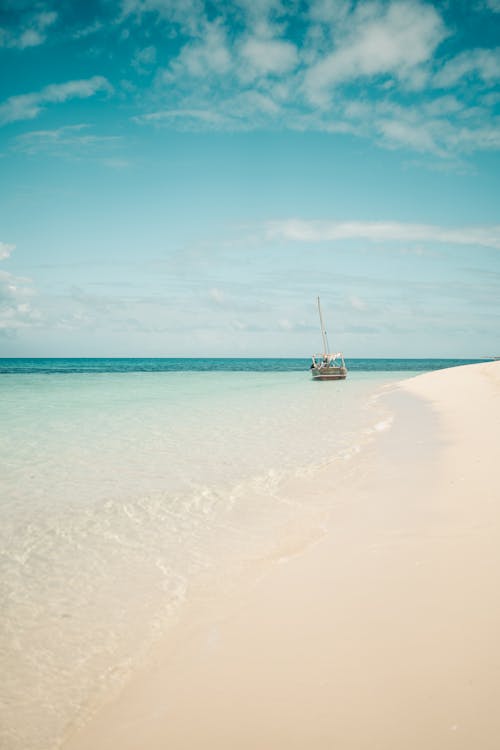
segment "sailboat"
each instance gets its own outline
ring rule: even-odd
[[[347,374],[347,369],[345,365],[343,354],[341,352],[335,353],[330,352],[330,350],[327,333],[324,325],[319,295],[317,301],[323,344],[323,354],[320,355],[316,354],[312,356],[312,363],[310,367],[311,373],[314,380],[341,380],[346,378]]]

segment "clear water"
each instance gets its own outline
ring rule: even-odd
[[[265,554],[290,517],[307,510],[308,497],[303,499],[303,508],[291,503],[283,488],[294,475],[353,454],[383,415],[373,396],[383,385],[422,369],[434,369],[435,362],[397,361],[367,361],[357,369],[352,362],[347,382],[313,383],[302,360],[0,360],[0,578],[2,613],[0,639],[1,701],[0,747],[10,750],[47,750],[58,745],[70,725],[86,716],[113,685],[122,682],[158,637],[167,632],[200,575],[225,575],[256,556]]]
[[[36,358],[0,358],[0,373],[42,373],[53,374],[57,373],[136,372],[184,372],[188,371],[207,372],[241,371],[246,372],[277,372],[304,371],[310,365],[310,360],[299,358],[201,358],[197,359],[187,358],[58,358],[54,359]],[[350,372],[423,372],[471,363],[478,360],[448,359],[389,359],[385,358],[375,359],[345,359]]]

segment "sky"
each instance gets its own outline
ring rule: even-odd
[[[85,0],[2,0],[0,7],[0,356],[32,357],[55,356],[308,356],[322,347],[315,298],[320,294],[331,345],[348,357],[477,357],[500,353],[500,0]]]

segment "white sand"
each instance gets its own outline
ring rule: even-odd
[[[291,540],[289,551],[300,552],[273,566],[253,587],[242,587],[238,596],[227,600],[221,593],[191,607],[179,627],[157,653],[153,662],[83,729],[69,738],[64,750],[199,750],[278,750],[285,749],[338,750],[498,750],[500,744],[500,486],[500,362],[434,372],[404,382],[394,400],[396,424],[356,460],[356,475],[339,487],[327,522],[318,525],[316,542],[307,545]],[[334,478],[325,470],[320,491],[330,493]]]

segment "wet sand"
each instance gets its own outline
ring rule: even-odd
[[[394,425],[351,462],[353,469],[340,479],[333,466],[322,471],[314,487],[305,479],[289,491],[325,498],[326,511],[300,532],[297,528],[276,549],[274,562],[255,561],[255,574],[233,591],[200,591],[169,638],[158,648],[149,664],[82,729],[70,731],[64,750],[165,750],[235,750],[293,750],[301,748],[348,750],[472,750],[497,750],[500,742],[500,597],[500,484],[498,480],[500,413],[500,363],[486,363],[430,373],[404,382],[386,398],[395,416]]]

